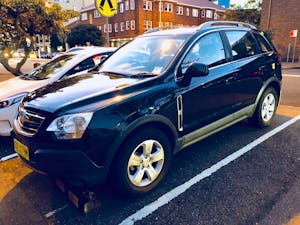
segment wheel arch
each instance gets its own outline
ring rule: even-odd
[[[176,129],[172,122],[167,118],[161,115],[146,115],[144,116],[139,118],[127,126],[124,127],[114,142],[110,150],[111,152],[110,156],[109,157],[106,161],[106,166],[109,172],[112,163],[119,153],[121,148],[120,148],[130,136],[135,134],[132,132],[137,132],[141,129],[145,129],[153,127],[160,130],[165,133],[168,138],[170,141],[171,148],[172,152],[170,153],[174,153],[174,149],[175,149],[178,138],[177,130]]]

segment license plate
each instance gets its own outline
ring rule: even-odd
[[[14,148],[17,153],[21,156],[27,160],[29,160],[29,150],[27,146],[18,141],[19,140],[14,139]]]

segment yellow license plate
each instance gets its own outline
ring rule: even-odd
[[[18,141],[19,140],[14,139],[14,148],[17,153],[21,156],[27,160],[29,160],[29,150],[27,146]]]

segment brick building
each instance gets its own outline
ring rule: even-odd
[[[110,46],[119,46],[151,28],[161,26],[197,26],[204,22],[218,18],[217,12],[224,12],[225,9],[207,0],[147,0],[117,0],[118,4],[117,14],[110,18],[102,17],[95,8],[94,4],[84,8],[81,11],[81,16],[79,20],[72,24],[72,26],[89,23],[97,26],[105,36],[109,35]]]
[[[271,30],[273,33],[272,39],[274,44],[284,60],[286,60],[288,53],[288,47],[290,44],[290,52],[289,56],[290,62],[293,55],[293,50],[295,38],[289,37],[289,31],[297,29],[298,31],[297,45],[295,55],[295,61],[299,61],[300,57],[300,4],[299,0],[290,0],[286,1],[278,0],[263,0],[262,8],[261,21],[261,30]]]

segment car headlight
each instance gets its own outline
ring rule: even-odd
[[[47,131],[49,131],[54,132],[54,133],[58,139],[76,139],[81,138],[87,127],[88,126],[93,114],[92,112],[88,112],[86,113],[82,113],[72,114],[66,115],[59,117],[52,121],[52,123],[48,126]]]
[[[0,101],[0,109],[3,108],[9,107],[10,106],[16,103],[19,103],[26,94],[28,94],[28,92],[24,92],[16,94],[12,96],[11,96],[8,98],[4,100]]]

